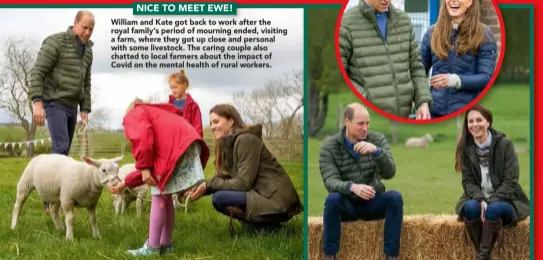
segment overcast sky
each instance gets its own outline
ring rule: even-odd
[[[247,90],[263,87],[268,80],[278,77],[289,71],[303,69],[303,9],[237,9],[237,16],[205,16],[206,19],[257,19],[264,18],[272,22],[271,27],[287,28],[288,36],[276,35],[276,42],[269,46],[269,51],[273,52],[272,69],[185,69],[190,83],[189,92],[199,104],[202,111],[204,125],[208,125],[208,112],[214,104],[231,101],[233,91],[242,89]],[[93,110],[104,107],[109,109],[111,116],[109,120],[110,127],[121,127],[123,113],[130,101],[137,97],[145,98],[154,93],[161,92],[162,101],[167,101],[168,87],[167,78],[170,73],[178,71],[178,69],[155,70],[143,69],[114,69],[110,67],[112,18],[146,19],[153,18],[149,16],[132,16],[132,9],[89,9],[94,13],[96,20],[95,30],[91,38],[94,43],[94,56],[92,85],[100,88]],[[35,40],[38,46],[48,35],[66,30],[73,22],[77,9],[7,9],[1,8],[0,13],[0,42],[11,36],[20,36],[29,37]],[[154,18],[175,19],[188,19],[188,16],[166,16]],[[0,112],[0,122],[7,120],[5,112]],[[202,17],[191,17],[194,19]]]

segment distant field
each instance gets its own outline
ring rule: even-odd
[[[384,182],[387,190],[394,189],[399,190],[404,196],[404,214],[446,213],[453,214],[455,205],[462,193],[461,176],[454,172],[454,158],[456,134],[456,120],[449,121],[432,125],[418,125],[398,124],[398,135],[399,143],[390,147],[397,166],[397,174],[392,180]],[[503,132],[513,140],[516,148],[530,149],[530,89],[528,85],[500,85],[491,89],[481,102],[492,110],[494,115],[494,127]],[[325,199],[327,192],[324,188],[319,170],[318,153],[323,139],[317,138],[310,138],[308,145],[308,210],[310,216],[322,215]],[[331,96],[329,112],[321,137],[335,133],[336,108],[338,104],[346,105],[359,100],[349,92]],[[520,182],[525,192],[530,196],[530,153],[518,153],[520,164]],[[403,147],[404,140],[413,136],[421,136],[426,133],[432,134],[436,140],[428,149],[411,149]],[[384,132],[391,143],[390,135],[391,131],[390,121],[376,113],[370,111],[370,130]]]

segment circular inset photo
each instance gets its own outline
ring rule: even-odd
[[[425,124],[443,121],[460,115],[480,100],[491,87],[497,76],[502,62],[505,49],[505,33],[502,16],[495,0],[350,0],[344,7],[338,19],[336,31],[336,51],[341,73],[355,95],[368,106],[380,114],[396,121],[418,124]]]

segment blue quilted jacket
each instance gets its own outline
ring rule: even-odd
[[[454,112],[460,109],[469,103],[479,95],[489,82],[494,72],[496,64],[496,53],[497,45],[491,29],[485,25],[486,32],[490,41],[485,42],[480,46],[476,56],[473,55],[471,51],[462,56],[458,56],[453,50],[449,50],[448,57],[446,60],[440,60],[431,49],[431,37],[434,26],[431,26],[424,35],[420,48],[421,57],[427,74],[429,78],[435,75],[448,73],[460,75],[461,83],[461,88],[449,87],[437,89],[430,87],[433,100],[431,108],[432,118],[446,115]],[[456,41],[458,34],[457,30],[453,28],[452,44]],[[428,75],[431,68],[432,75]]]

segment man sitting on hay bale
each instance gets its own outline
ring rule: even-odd
[[[368,131],[369,125],[369,114],[367,109],[360,104],[354,103],[347,106],[344,113],[345,124],[340,133],[326,139],[321,148],[319,156],[320,170],[324,184],[329,193],[326,199],[323,217],[323,243],[324,259],[335,259],[339,249],[341,233],[341,221],[347,221],[384,219],[384,252],[388,260],[397,259],[399,253],[400,239],[403,217],[403,200],[401,194],[396,191],[386,191],[381,179],[390,179],[396,174],[395,164],[385,136],[381,133]]]

